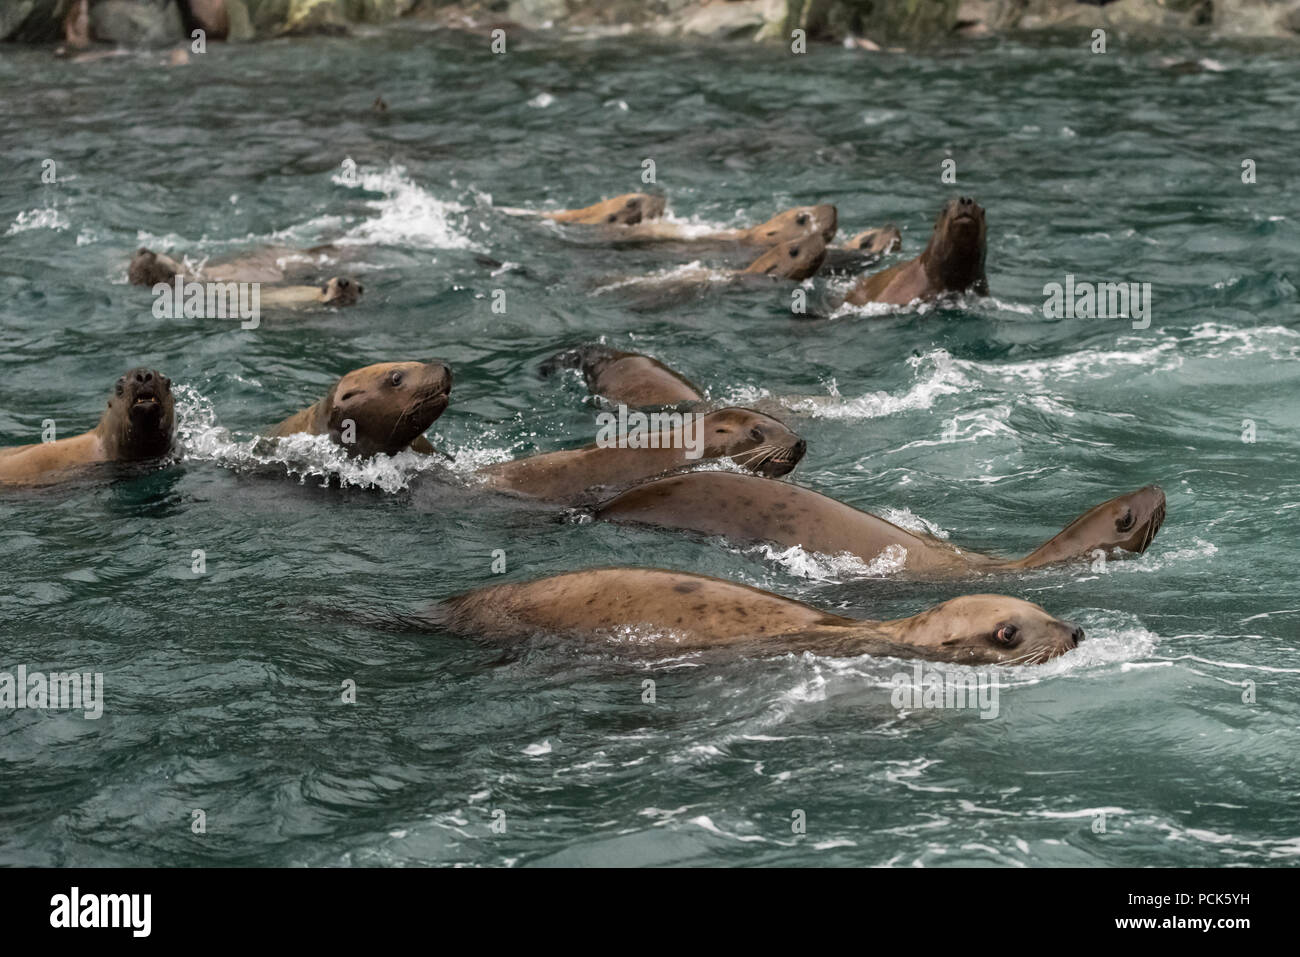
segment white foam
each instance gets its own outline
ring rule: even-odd
[[[343,244],[381,244],[436,249],[481,249],[469,237],[470,227],[467,207],[455,202],[439,200],[409,178],[405,167],[395,164],[384,169],[358,168],[352,176],[341,170],[331,177],[332,182],[342,186],[382,194],[382,198],[365,203],[378,214],[352,227],[338,243]]]
[[[695,282],[702,283],[729,281],[734,276],[730,272],[705,267],[699,260],[640,276],[635,276],[613,281],[595,289],[594,294],[602,294],[629,287],[652,286],[677,282]]]
[[[945,540],[949,538],[949,532],[926,519],[916,515],[907,507],[899,508],[886,507],[880,509],[880,515],[888,521],[902,528],[921,533]]]
[[[907,552],[904,547],[894,544],[888,546],[870,562],[848,552],[831,555],[807,550],[798,545],[783,549],[767,544],[759,544],[745,549],[743,553],[774,562],[796,577],[820,581],[841,581],[865,578],[881,578],[900,572],[905,566]]]
[[[6,236],[16,235],[33,229],[48,229],[59,231],[66,229],[71,223],[55,208],[42,208],[24,212],[19,212],[6,232]]]
[[[240,439],[218,424],[212,403],[194,388],[180,384],[175,390],[177,444],[185,458],[210,462],[236,470],[250,470],[277,466],[304,483],[309,478],[320,479],[323,485],[336,478],[342,485],[379,489],[392,493],[407,488],[411,479],[422,472],[446,469],[442,458],[405,450],[395,455],[378,454],[364,459],[351,457],[327,436],[299,434],[273,439],[257,436]]]

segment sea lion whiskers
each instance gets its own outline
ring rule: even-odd
[[[774,443],[766,443],[741,452],[733,453],[730,457],[734,461],[752,470],[775,455],[781,448]]]
[[[444,390],[437,386],[429,386],[414,395],[410,401],[405,405],[395,420],[393,428],[388,437],[388,443],[392,443],[400,428],[406,423],[426,408],[430,403],[446,394]]]

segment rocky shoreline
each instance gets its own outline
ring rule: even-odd
[[[1013,31],[1104,27],[1164,36],[1300,38],[1300,0],[885,0],[0,0],[0,40],[32,44],[60,43],[77,50],[104,43],[122,46],[162,46],[186,42],[200,28],[208,40],[249,41],[289,35],[345,34],[360,25],[386,23],[408,18],[464,30],[581,30],[597,33],[789,42],[795,29],[802,29],[808,42],[847,42],[874,49],[879,44],[910,44],[956,36],[972,37]]]

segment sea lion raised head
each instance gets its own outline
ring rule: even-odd
[[[985,276],[986,241],[985,210],[969,196],[948,201],[941,211],[936,221],[931,239],[921,257],[927,278],[941,290],[953,292],[961,292],[972,288],[981,293],[987,293],[987,280]]]
[[[1093,552],[1101,549],[1108,557],[1115,549],[1138,554],[1145,551],[1159,530],[1166,515],[1166,498],[1160,486],[1152,484],[1133,492],[1115,497],[1094,507],[1073,521],[1063,530],[1029,555],[1013,564],[1019,567],[1033,567],[1092,556]]]
[[[355,456],[364,457],[379,453],[396,454],[420,436],[447,409],[452,380],[451,369],[441,362],[412,362],[376,363],[348,373],[338,380],[319,409],[320,429]]]
[[[785,242],[767,251],[742,272],[747,275],[762,275],[801,282],[817,273],[826,257],[827,248],[820,235],[810,235]]]
[[[127,461],[155,458],[168,453],[173,443],[175,424],[174,402],[170,380],[156,370],[140,367],[128,371],[117,380],[97,429],[107,458]]]
[[[805,454],[808,443],[777,419],[749,409],[729,407],[707,414],[703,420],[704,440],[703,458],[730,457],[736,464],[747,470],[769,477],[781,476],[791,471]]]
[[[829,244],[837,231],[837,208],[830,204],[795,207],[784,211],[766,222],[747,230],[747,238],[754,243],[773,246],[812,235],[819,236],[823,242]]]
[[[140,247],[135,253],[128,270],[128,279],[132,285],[152,286],[158,283],[171,283],[176,275],[183,271],[181,265],[166,255],[155,253],[145,247]]]
[[[331,278],[321,286],[322,301],[328,304],[339,306],[354,305],[359,299],[364,290],[363,285],[356,281],[347,277],[336,277]]]
[[[1055,618],[1038,605],[1005,595],[977,594],[952,599],[909,618],[879,623],[879,629],[893,640],[927,650],[929,657],[956,663],[1017,665],[1042,663],[1076,648],[1084,638],[1084,630],[1076,624]]]
[[[901,247],[901,232],[894,224],[866,230],[854,236],[845,242],[843,248],[881,256],[895,251]]]
[[[0,449],[0,485],[37,485],[58,481],[84,467],[107,462],[139,462],[162,458],[170,453],[174,445],[175,411],[170,380],[155,370],[142,367],[130,370],[117,380],[95,429],[72,436],[20,446]]]

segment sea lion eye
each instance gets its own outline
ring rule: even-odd
[[[796,217],[796,225],[803,226],[807,224],[809,219],[807,214],[801,214]]]
[[[321,285],[321,293],[328,293],[328,282],[325,283]]]
[[[403,380],[403,373],[399,370],[394,370],[389,377],[390,384],[395,387],[400,386]]]
[[[800,251],[798,245],[791,247],[789,251],[789,256],[796,259]]]
[[[1005,646],[1011,646],[1017,641],[1018,629],[1014,624],[1004,623],[997,628],[994,637],[995,641]]]
[[[119,378],[116,383],[116,394],[119,396],[123,395],[124,391],[124,378]]]
[[[1125,513],[1116,523],[1118,531],[1127,531],[1134,525],[1134,516],[1130,507]]]
[[[764,438],[764,435],[762,431],[758,426],[751,429],[749,434],[751,439],[756,442],[762,442]]]

